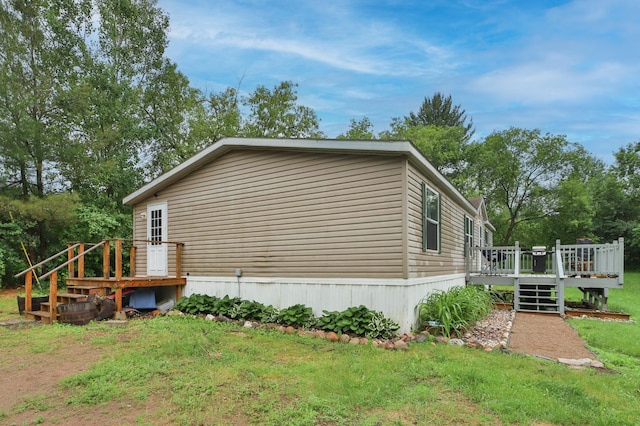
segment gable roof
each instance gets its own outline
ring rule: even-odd
[[[393,156],[405,156],[422,172],[432,180],[436,186],[455,200],[461,207],[470,212],[477,212],[476,207],[460,193],[423,155],[415,146],[408,141],[387,141],[316,139],[279,139],[257,138],[223,138],[179,165],[146,184],[123,199],[123,204],[134,205],[140,202],[228,152],[235,149],[250,149],[350,154]]]
[[[470,197],[468,200],[476,209],[480,216],[483,220],[483,224],[494,232],[496,231],[495,227],[491,224],[488,218],[488,214],[486,208],[484,197]]]

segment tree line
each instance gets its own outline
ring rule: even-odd
[[[67,241],[97,242],[106,237],[129,237],[131,233],[131,210],[120,202],[127,194],[225,136],[303,138],[325,138],[315,111],[298,103],[296,84],[286,80],[273,87],[259,86],[247,93],[233,86],[219,92],[205,93],[192,87],[188,79],[166,55],[169,17],[151,0],[0,0],[0,253],[0,278],[2,286],[13,285],[12,275],[27,266],[25,252],[34,263],[63,248]],[[473,123],[460,106],[453,104],[451,97],[438,93],[426,98],[416,113],[392,119],[388,129],[376,135],[368,118],[354,119],[340,139],[410,139],[436,167],[467,195],[485,195],[500,243],[509,244],[517,239],[526,244],[550,243],[557,238],[570,242],[579,236],[605,242],[624,235],[630,260],[640,252],[639,185],[636,168],[640,166],[640,143],[626,145],[615,154],[616,163],[607,167],[577,144],[568,142],[564,136],[544,135],[540,131],[513,128],[495,132],[481,141],[473,140]]]

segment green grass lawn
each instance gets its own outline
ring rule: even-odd
[[[407,352],[388,351],[367,346],[355,346],[293,335],[183,317],[165,317],[143,321],[131,321],[127,328],[113,329],[97,323],[82,327],[59,325],[18,330],[0,329],[0,356],[20,350],[25,354],[52,353],[65,342],[76,342],[104,350],[104,358],[87,371],[63,379],[58,396],[45,396],[23,403],[19,409],[34,409],[34,417],[47,420],[48,399],[64,395],[64,404],[76,410],[98,410],[113,403],[155,407],[151,422],[148,415],[136,419],[139,424],[383,425],[438,424],[502,424],[635,425],[640,417],[640,328],[637,323],[619,323],[585,319],[569,320],[611,371],[576,370],[548,361],[524,356],[430,343],[412,344]],[[625,277],[625,288],[611,292],[610,304],[635,316],[640,314],[640,273],[628,273]],[[0,423],[11,418],[12,411],[0,413]]]
[[[589,319],[570,319],[570,323],[588,343],[591,348],[607,366],[619,368],[624,371],[629,369],[636,372],[640,371],[640,326],[635,322],[612,322]],[[628,313],[637,321],[640,317],[640,272],[626,272],[624,279],[624,289],[612,289],[609,294],[608,308],[612,311],[619,311]]]

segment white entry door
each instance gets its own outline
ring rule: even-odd
[[[167,240],[167,202],[147,206],[147,238],[149,241],[147,244],[147,275],[154,276],[166,276],[168,273],[168,244],[160,243]]]

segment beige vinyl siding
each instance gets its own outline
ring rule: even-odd
[[[408,173],[408,202],[407,206],[408,222],[408,265],[410,278],[465,273],[464,262],[464,221],[465,211],[459,206],[445,193],[433,184],[409,162]],[[421,185],[422,181],[426,183],[428,187],[440,194],[441,210],[440,224],[441,228],[441,252],[422,251],[422,196]]]
[[[402,277],[402,157],[326,154],[262,150],[234,150],[220,157],[158,193],[158,198],[150,199],[135,208],[137,216],[146,209],[146,203],[167,200],[168,206],[169,240],[185,242],[183,272],[195,276],[233,276],[236,268],[242,268],[244,276],[287,277],[364,277],[381,278]],[[141,219],[135,221],[145,229],[136,229],[136,237],[146,234],[146,226]],[[137,266],[144,271],[146,259],[141,252]],[[172,258],[170,251],[170,271]]]

